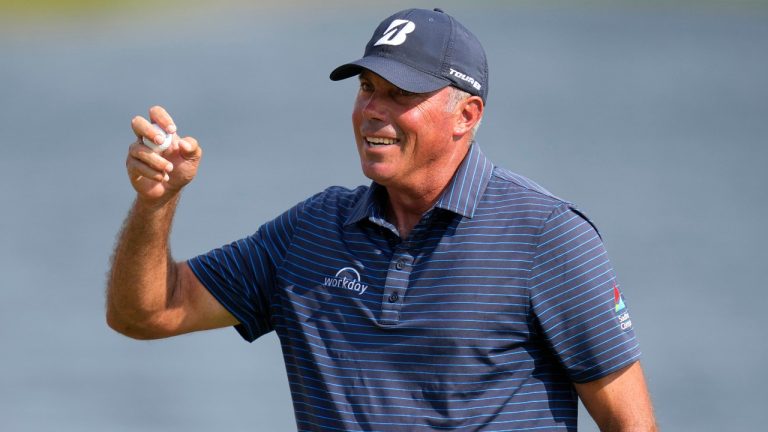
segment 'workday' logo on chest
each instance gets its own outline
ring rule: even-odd
[[[341,288],[356,292],[358,295],[362,295],[368,288],[368,286],[362,283],[360,275],[358,271],[351,267],[344,267],[338,271],[334,277],[325,277],[323,285],[332,288]]]

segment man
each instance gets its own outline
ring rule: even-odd
[[[469,30],[444,12],[411,9],[394,14],[379,24],[361,59],[333,70],[333,81],[358,76],[360,86],[353,109],[352,123],[363,172],[373,183],[353,190],[332,186],[262,226],[255,234],[185,262],[175,262],[169,254],[168,235],[180,191],[195,175],[202,152],[194,138],[177,139],[162,155],[141,144],[142,138],[162,142],[150,122],[173,134],[177,130],[166,110],[154,106],[148,120],[137,116],[131,123],[138,140],[130,146],[126,167],[137,196],[116,248],[108,290],[107,322],[117,331],[140,340],[234,325],[248,342],[274,329],[281,340],[299,430],[576,430],[577,396],[581,398],[603,431],[655,431],[650,401],[638,359],[639,350],[625,306],[599,236],[588,220],[571,204],[555,197],[529,180],[493,165],[473,141],[488,95],[488,67],[481,44]]]

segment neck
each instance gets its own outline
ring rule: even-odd
[[[433,206],[439,197],[442,190],[436,191],[426,191],[422,194],[418,193],[410,193],[393,191],[387,188],[388,196],[387,216],[388,220],[396,226],[401,238],[407,238],[410,232],[420,220],[423,215]]]
[[[401,238],[405,239],[427,211],[432,208],[451,181],[461,163],[468,153],[468,146],[465,152],[454,154],[449,163],[444,165],[442,169],[429,170],[428,175],[404,187],[392,185],[386,185],[388,198],[387,215],[388,220],[396,226]]]

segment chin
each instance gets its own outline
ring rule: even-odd
[[[362,171],[365,176],[373,181],[382,185],[386,185],[394,175],[393,171],[380,164],[373,164],[362,162]]]

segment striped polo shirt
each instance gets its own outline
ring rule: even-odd
[[[474,143],[442,196],[403,240],[385,217],[386,190],[377,184],[352,190],[334,186],[304,201],[258,229],[255,234],[190,260],[189,266],[214,297],[241,322],[235,329],[249,342],[274,329],[280,339],[299,431],[577,430],[577,396],[571,383],[595,380],[629,365],[641,356],[631,322],[600,237],[588,219],[571,204],[556,197],[524,177],[494,166]]]

